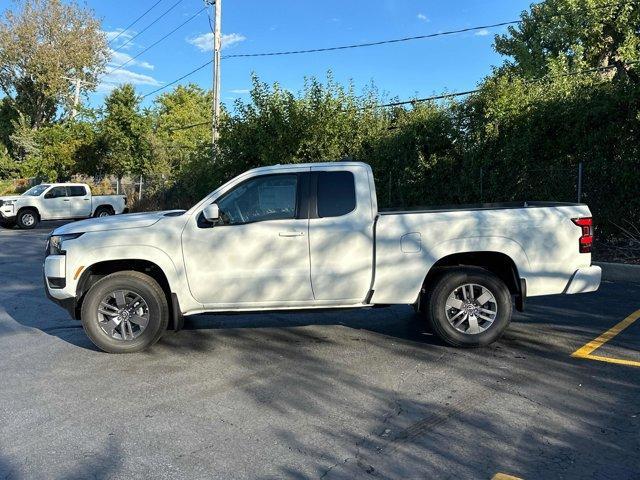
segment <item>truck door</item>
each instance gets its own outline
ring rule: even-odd
[[[268,174],[250,178],[236,185],[215,200],[220,210],[220,221],[213,225],[207,223],[201,212],[194,215],[185,227],[182,236],[183,256],[190,290],[197,301],[213,308],[239,308],[279,306],[313,303],[309,271],[308,208],[301,208],[302,197],[307,198],[308,166],[306,172]]]
[[[319,302],[358,303],[363,302],[370,288],[373,264],[373,229],[374,217],[368,173],[364,166],[344,166],[332,167],[312,167],[311,188],[311,200],[309,229],[311,264],[311,278],[314,297]]]
[[[77,218],[87,217],[91,216],[92,208],[90,192],[88,192],[89,188],[83,185],[73,185],[67,187],[70,203],[70,217]]]
[[[45,193],[43,197],[42,206],[40,214],[43,220],[69,218],[70,216],[70,201],[67,195],[67,191],[65,186],[54,186]]]

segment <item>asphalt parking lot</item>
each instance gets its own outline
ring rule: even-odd
[[[0,230],[0,477],[7,479],[67,478],[404,478],[459,478],[490,479],[501,473],[524,479],[640,479],[640,321],[629,320],[626,327],[583,359],[570,355],[640,309],[640,284],[604,282],[597,294],[531,299],[524,314],[519,313],[501,341],[487,349],[459,350],[444,346],[428,333],[409,307],[334,312],[237,315],[203,315],[188,318],[183,332],[168,334],[147,353],[120,356],[101,353],[92,346],[79,324],[45,297],[40,279],[45,238],[54,225],[46,223],[34,231]]]

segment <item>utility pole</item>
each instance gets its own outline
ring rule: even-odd
[[[73,108],[71,112],[71,118],[73,119],[76,117],[77,113],[77,107],[79,103],[80,97],[81,80],[80,78],[76,78],[75,83],[75,88],[74,101]]]
[[[213,0],[214,20],[214,25],[213,72],[213,111],[212,134],[212,141],[214,148],[214,156],[215,154],[215,147],[219,138],[219,132],[218,132],[220,112],[220,55],[222,43],[221,32],[221,24],[222,0]]]
[[[79,78],[61,77],[72,82],[75,86],[74,91],[74,100],[72,109],[70,114],[70,118],[73,119],[77,116],[77,111],[80,99],[81,88],[82,84],[90,84],[90,82],[87,82]]]

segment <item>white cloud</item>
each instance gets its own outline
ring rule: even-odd
[[[428,17],[424,14],[422,13],[418,13],[417,18],[420,20],[427,22],[429,22],[429,21]]]
[[[133,84],[134,86],[139,85],[160,86],[163,84],[151,76],[133,72],[126,69],[115,69],[102,77],[97,89],[102,92],[109,92],[118,86],[127,83]]]
[[[134,36],[136,32],[130,31],[125,31],[121,28],[110,31],[102,31],[105,35],[108,42],[114,42],[113,47],[117,48],[121,48],[128,49],[134,45],[134,43],[129,43],[123,47],[121,47],[124,43],[128,42]]]
[[[191,44],[197,47],[201,52],[208,52],[213,50],[213,44],[214,34],[210,32],[186,39]],[[231,33],[229,34],[223,34],[221,39],[222,49],[227,48],[232,45],[246,40],[246,36],[236,33]]]
[[[111,58],[109,64],[111,68],[120,66],[126,63],[128,67],[129,66],[138,66],[145,69],[153,70],[155,66],[145,61],[133,60],[131,62],[132,56],[126,53],[122,52],[117,52],[111,49]]]
[[[238,94],[247,94],[251,91],[248,89],[232,89],[228,91],[231,93]]]
[[[487,29],[483,29],[478,31],[473,35],[478,36],[486,36],[490,35],[490,31]]]

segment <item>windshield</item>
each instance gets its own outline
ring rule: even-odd
[[[21,195],[30,196],[38,196],[42,194],[50,185],[46,184],[42,184],[33,187],[29,189]]]

